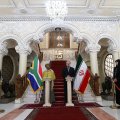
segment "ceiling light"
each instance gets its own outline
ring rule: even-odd
[[[58,1],[53,0],[52,1],[48,1],[46,4],[46,10],[47,14],[50,18],[51,19],[59,19],[57,18],[61,19],[65,19],[64,18],[67,14],[68,10],[66,4],[66,2],[65,1],[61,1],[57,0]]]

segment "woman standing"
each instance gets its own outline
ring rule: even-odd
[[[51,80],[50,83],[50,101],[51,103],[55,102],[55,98],[53,89],[54,85],[54,80],[56,79],[54,71],[50,68],[50,64],[45,64],[46,69],[43,73],[43,80],[44,82],[46,78],[49,78]]]

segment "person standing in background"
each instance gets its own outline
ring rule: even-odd
[[[63,70],[62,73],[64,80],[64,98],[66,104],[67,101],[67,84],[66,77],[75,77],[75,72],[74,68],[70,66],[71,62],[69,61],[70,60],[66,61],[66,66]],[[72,88],[73,88],[73,80],[72,82]],[[73,90],[73,89],[72,89],[72,90]]]
[[[2,74],[0,70],[0,86],[1,88],[2,82]],[[6,111],[4,109],[0,109],[0,113],[2,113]],[[1,89],[2,90],[0,87],[0,99],[1,97],[1,91],[2,93]]]
[[[115,61],[116,65],[114,68],[113,75],[113,81],[115,84],[116,98],[116,103],[120,105],[120,59],[118,59]]]

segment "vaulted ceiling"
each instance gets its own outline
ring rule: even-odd
[[[120,0],[63,0],[66,1],[68,8],[68,16],[115,16],[120,15]],[[47,0],[0,0],[0,15],[37,15],[46,16],[45,4]]]

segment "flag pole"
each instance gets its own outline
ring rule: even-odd
[[[34,103],[38,103],[37,95],[37,91],[36,93],[36,97]]]
[[[40,63],[42,62],[43,58],[43,52],[41,52],[40,45],[38,42],[38,47],[39,51],[38,56]]]
[[[116,102],[116,98],[115,93],[116,95],[115,90],[115,84],[113,80],[112,84],[112,88],[113,96],[113,103],[110,107],[110,108],[115,109],[117,109]]]

